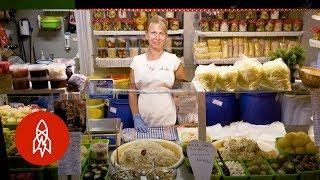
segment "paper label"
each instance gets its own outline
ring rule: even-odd
[[[223,103],[223,102],[216,99],[213,99],[212,104],[218,105],[218,106],[222,107]]]
[[[314,136],[315,142],[317,146],[320,146],[320,91],[319,89],[315,89],[311,91],[311,96],[312,110],[313,116],[314,132]]]
[[[110,112],[111,112],[115,114],[116,114],[117,110],[117,108],[111,107],[110,108]]]

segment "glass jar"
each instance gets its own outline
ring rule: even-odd
[[[28,67],[29,73],[30,71],[30,76],[33,77],[37,78],[40,77],[47,77],[48,75],[47,65],[41,64],[31,64],[33,65],[29,65]]]
[[[239,30],[238,24],[238,20],[235,19],[231,21],[230,31],[233,32],[238,32]]]
[[[275,10],[274,10],[270,12],[270,18],[276,20],[274,19],[279,19],[279,11]]]
[[[176,55],[176,56],[180,58],[181,57],[183,57],[183,48],[172,48],[172,53]]]
[[[128,31],[132,30],[133,22],[133,20],[126,18],[127,19],[123,19],[122,22],[122,30],[127,31]]]
[[[122,19],[118,18],[116,19],[114,19],[113,24],[113,30],[115,31],[119,31],[123,30],[122,27]]]
[[[117,51],[117,57],[122,58],[127,58],[128,56],[126,48],[118,48]]]
[[[245,20],[241,20],[239,23],[239,30],[240,32],[244,32],[247,31],[247,21]]]
[[[172,37],[172,47],[183,47],[183,37],[177,36],[176,37]]]
[[[144,37],[143,37],[139,39],[139,44],[141,48],[147,48],[148,46],[148,40]]]
[[[249,32],[255,32],[257,27],[256,26],[256,20],[249,20],[247,29],[248,29]]]
[[[111,48],[115,48],[116,44],[115,46],[116,43],[115,42],[115,37],[107,37],[106,40],[106,47]]]
[[[52,63],[47,66],[49,74],[49,78],[52,79],[62,79],[59,77],[66,77],[67,80],[66,67],[66,65],[64,64]]]
[[[104,18],[104,11],[102,10],[94,10],[93,13],[93,18],[95,19],[99,19]]]
[[[130,47],[138,47],[138,39],[139,38],[132,36],[129,38],[130,42]]]
[[[208,19],[201,19],[200,24],[201,31],[205,32],[209,31],[209,23]]]
[[[29,76],[29,74],[28,65],[26,64],[14,64],[10,66],[9,69],[11,73],[13,78],[24,78]]]
[[[236,15],[236,13],[234,12],[228,12],[227,15],[227,19],[231,20],[235,19]]]
[[[117,53],[116,48],[108,48],[107,51],[108,58],[116,58],[117,57]]]
[[[293,31],[301,31],[302,29],[302,20],[301,19],[297,19],[293,21],[293,28],[292,26]]]
[[[98,57],[101,58],[106,58],[108,56],[107,53],[107,48],[98,48]]]
[[[286,19],[283,23],[283,31],[292,31],[292,20],[287,19],[287,21]]]
[[[100,19],[97,19],[93,20],[93,30],[97,31],[101,31],[102,29],[102,25]]]
[[[212,20],[210,23],[210,30],[214,32],[215,32],[219,31],[220,25],[220,23],[218,19],[214,19],[216,20]]]
[[[269,20],[266,25],[265,28],[266,31],[270,32],[274,30],[274,21],[273,20]]]
[[[122,48],[126,48],[126,41],[125,37],[118,37],[117,40],[117,47]]]
[[[171,12],[166,12],[165,15],[166,18],[171,18],[169,19],[174,18],[174,12],[170,11]]]
[[[289,17],[289,12],[281,12],[280,16],[282,16],[280,18],[284,20],[284,19],[288,19]]]
[[[254,20],[258,19],[258,15],[257,12],[253,11],[248,11],[250,12],[246,12],[245,15],[245,19],[250,20],[248,19],[253,19]]]
[[[101,20],[102,30],[105,31],[110,31],[111,29],[111,25],[110,21],[111,23],[110,19],[106,18]]]
[[[261,32],[265,31],[265,21],[263,19],[259,19],[258,21],[257,19],[256,26],[257,29],[256,30],[257,32]]]
[[[251,18],[251,12],[245,12],[245,14],[244,15],[246,20],[252,19]]]
[[[96,41],[96,44],[98,48],[106,47],[106,38],[104,37],[98,37]]]
[[[107,13],[108,18],[113,19],[115,19],[117,17],[117,13],[116,10],[108,10]]]
[[[220,12],[222,11],[218,12],[217,13],[217,19],[221,20],[225,19],[225,12]]]
[[[278,32],[282,31],[282,20],[281,19],[277,19],[276,21],[275,19],[274,26],[274,31]]]
[[[172,18],[170,21],[169,25],[171,30],[179,30],[180,24],[178,19],[176,18]]]
[[[229,30],[229,22],[226,20],[222,20],[220,26],[220,31],[224,32],[228,32]]]
[[[13,87],[15,90],[28,89],[30,88],[30,82],[28,77],[26,78],[14,78],[12,79]]]
[[[118,13],[118,17],[121,18],[127,18],[127,12],[122,10],[119,10]]]
[[[260,19],[264,19],[265,20],[269,19],[269,12],[267,11],[261,11],[260,15]]]

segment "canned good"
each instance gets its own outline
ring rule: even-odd
[[[108,56],[107,52],[107,48],[98,48],[98,57],[101,58],[106,58]]]

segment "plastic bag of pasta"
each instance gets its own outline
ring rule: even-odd
[[[202,87],[203,88],[208,91],[212,91],[216,88],[215,87],[217,76],[215,69],[215,65],[213,64],[211,64],[207,66],[203,65],[200,65],[196,68],[195,73],[195,77],[200,83]]]
[[[243,55],[242,55],[241,59],[236,62],[235,61],[234,67],[237,68],[238,72],[238,83],[239,89],[246,90],[256,90],[260,85],[260,84],[262,77],[262,64],[255,58],[248,58],[247,56]]]
[[[283,91],[290,91],[291,89],[290,76],[290,70],[287,65],[283,62],[282,58],[279,58],[272,61],[267,62],[263,64],[263,75],[261,84],[263,88],[274,90]]]
[[[217,87],[219,90],[226,91],[235,91],[237,87],[238,72],[236,68],[232,66],[221,66],[215,68],[217,72],[217,82],[216,80]]]

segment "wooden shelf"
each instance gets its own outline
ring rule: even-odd
[[[236,37],[240,36],[251,37],[267,37],[284,36],[299,36],[303,35],[303,31],[299,31],[283,32],[285,31],[277,32],[204,32],[197,30],[196,29],[195,34],[199,36],[212,37]]]

